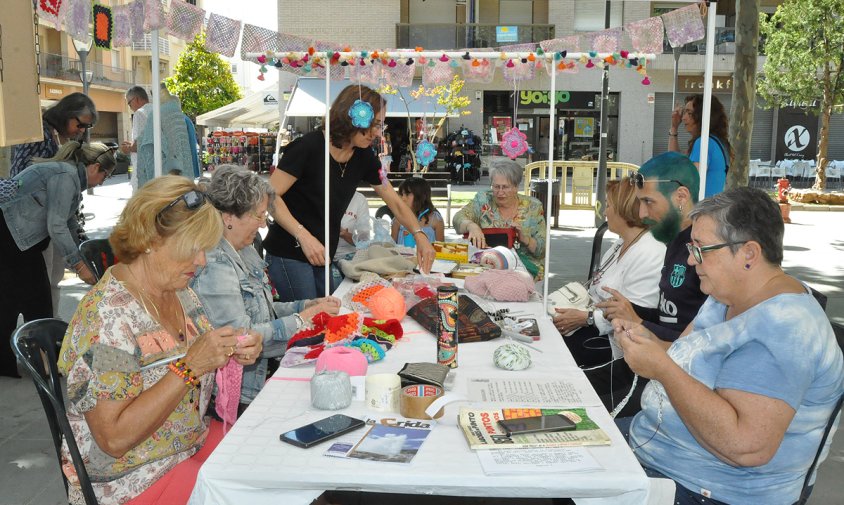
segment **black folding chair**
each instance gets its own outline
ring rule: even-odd
[[[40,319],[23,324],[12,336],[11,346],[19,362],[23,364],[34,382],[47,418],[60,467],[62,440],[66,441],[81,487],[86,505],[97,505],[97,500],[66,415],[60,377],[57,366],[57,358],[63,337],[67,328],[67,323],[58,319]],[[62,476],[66,492],[69,484],[63,472]]]
[[[90,266],[98,281],[103,276],[107,268],[118,262],[107,239],[91,239],[83,242],[79,245],[79,249],[83,257]]]
[[[835,424],[841,410],[844,399],[844,393],[839,398],[830,416],[819,445],[819,447],[814,459],[808,470],[803,486],[799,500],[794,505],[804,505],[807,501],[813,489],[814,485],[812,482],[820,462],[820,460],[831,432],[832,428]],[[838,345],[844,353],[844,325],[832,322],[832,325]]]
[[[601,257],[603,241],[603,237],[608,228],[608,224],[605,220],[597,229],[594,236],[592,245],[591,258],[587,279],[591,279],[596,269],[598,268]]]

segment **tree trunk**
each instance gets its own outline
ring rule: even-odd
[[[736,49],[734,71],[732,101],[729,125],[729,134],[733,157],[729,165],[726,184],[727,188],[747,186],[750,155],[750,149],[755,106],[757,61],[759,36],[759,0],[736,0]]]
[[[813,190],[822,191],[826,189],[826,177],[827,153],[829,141],[828,137],[829,131],[830,118],[832,110],[832,94],[828,91],[830,86],[824,86],[823,101],[821,108],[821,124],[818,139],[818,144],[816,164],[816,180],[812,187]]]

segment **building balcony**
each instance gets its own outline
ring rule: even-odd
[[[481,48],[523,43],[537,42],[554,38],[555,29],[554,25],[542,24],[520,25],[510,25],[506,26],[491,24],[410,23],[398,23],[396,27],[396,47],[401,48],[422,47],[429,50],[449,50],[465,48]]]
[[[133,51],[138,52],[151,52],[152,48],[152,38],[151,34],[144,34],[143,40],[138,42],[133,42],[132,47]],[[168,38],[159,36],[159,56],[170,56],[170,44]]]
[[[715,55],[713,69],[717,72],[732,72],[734,68],[736,50],[735,45],[736,27],[717,27],[715,38]],[[679,47],[680,56],[679,71],[691,71],[698,70],[702,71],[705,67],[706,39],[701,40]],[[663,54],[657,56],[655,60],[649,65],[649,69],[660,70],[672,70],[674,63],[673,50],[666,37],[663,46]],[[764,63],[764,40],[760,39],[759,47],[758,68]]]
[[[80,61],[64,55],[45,53],[40,53],[39,61],[41,68],[41,73],[43,77],[65,80],[75,83],[81,83],[81,75],[82,69]],[[134,76],[132,71],[124,68],[105,65],[88,60],[86,64],[86,70],[91,76],[89,83],[122,89],[132,86],[134,81]]]

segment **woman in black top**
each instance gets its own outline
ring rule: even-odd
[[[307,134],[288,145],[269,181],[277,193],[273,215],[275,221],[263,243],[266,250],[269,274],[283,302],[327,295],[324,284],[325,253],[324,226],[324,168],[325,134],[320,130]],[[367,181],[393,212],[397,220],[416,235],[418,264],[425,273],[429,270],[435,255],[434,249],[420,228],[416,217],[386,180],[382,180],[379,173],[380,163],[370,147],[373,141],[380,133],[385,118],[385,103],[378,93],[364,86],[349,86],[340,93],[330,108],[331,132],[329,175],[329,257],[333,257],[338,244],[341,219],[360,181]],[[363,116],[351,117],[363,109]]]

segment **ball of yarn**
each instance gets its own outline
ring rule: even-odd
[[[362,376],[366,375],[368,364],[366,356],[358,349],[342,346],[336,346],[325,349],[317,359],[315,369],[316,373],[325,370],[345,371],[349,376]]]
[[[391,319],[402,320],[406,314],[406,306],[404,298],[398,290],[390,286],[377,291],[370,296],[363,303],[370,311],[374,318],[384,320]]]
[[[497,246],[493,248],[483,251],[478,258],[478,264],[487,265],[494,269],[501,270],[512,270],[517,266],[518,262],[515,254],[512,250],[502,246]]]
[[[512,371],[524,370],[531,365],[531,357],[529,352],[525,347],[511,343],[500,345],[494,352],[493,357],[494,364],[499,368]]]
[[[341,371],[323,371],[315,374],[311,380],[311,401],[314,408],[325,410],[336,410],[348,407],[351,403],[352,397],[352,389],[349,375],[345,372]]]

